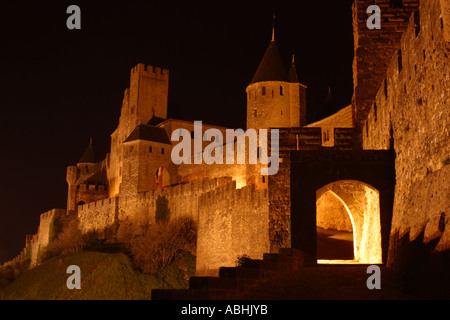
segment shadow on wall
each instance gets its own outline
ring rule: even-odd
[[[387,266],[398,272],[400,278],[406,290],[410,293],[426,299],[450,299],[450,250],[440,251],[436,251],[435,248],[441,238],[435,239],[427,243],[423,243],[424,235],[423,230],[418,237],[414,241],[409,241],[410,237],[409,232],[400,237],[398,233],[393,234],[391,238],[390,261]]]

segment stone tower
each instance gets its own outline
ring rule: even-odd
[[[169,70],[140,63],[131,70],[130,77],[130,88],[125,90],[119,122],[118,126],[111,136],[111,152],[109,157],[108,166],[109,197],[114,197],[120,194],[121,188],[124,158],[124,153],[128,154],[130,149],[124,150],[124,142],[133,132],[139,125],[146,125],[150,121],[156,119],[163,120],[167,118],[168,95],[169,81]]]
[[[90,142],[76,166],[71,166],[67,167],[66,175],[66,179],[68,186],[67,211],[71,211],[76,210],[76,205],[84,204],[103,199],[107,197],[107,188],[106,173],[101,163],[97,162],[93,146],[92,138]]]
[[[299,82],[294,59],[293,57],[289,72],[286,69],[273,34],[271,41],[266,51],[254,76],[246,89],[247,95],[247,129],[266,129],[272,127],[299,127],[306,124],[306,87]]]
[[[395,52],[400,49],[400,41],[402,36],[408,25],[412,13],[416,12],[414,18],[418,25],[419,20],[418,9],[420,0],[355,0],[353,7],[354,56],[353,65],[353,75],[354,91],[352,100],[353,118],[353,124],[357,131],[357,137],[360,137],[362,126],[367,117],[369,111],[378,91],[381,86],[392,58]],[[367,12],[368,7],[374,4],[378,5],[381,10],[381,29],[376,29],[370,30],[367,26],[367,20],[369,16]]]

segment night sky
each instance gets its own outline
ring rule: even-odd
[[[288,68],[291,56],[294,52],[300,81],[308,86],[308,124],[318,119],[330,85],[336,105],[344,107],[350,104],[352,92],[352,74],[353,42],[351,0],[307,1],[212,1],[204,2],[182,1],[149,1],[67,1],[3,2],[0,8],[0,85],[1,174],[0,188],[0,263],[16,256],[24,246],[26,234],[36,234],[40,214],[54,208],[66,208],[67,185],[65,181],[66,167],[77,163],[92,136],[99,161],[103,159],[110,146],[110,135],[117,127],[124,90],[129,86],[130,69],[138,63],[170,68],[169,102],[171,107],[168,113],[185,120],[201,120],[206,123],[235,128],[246,128],[246,89],[271,39],[272,13],[276,15],[276,40]],[[67,30],[67,6],[77,4],[81,9],[81,30]]]

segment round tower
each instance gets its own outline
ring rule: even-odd
[[[294,59],[293,57],[289,72],[287,71],[284,64],[273,33],[271,41],[266,51],[254,76],[246,89],[247,95],[247,129],[264,129],[282,127],[299,127],[306,124],[306,87],[299,82]]]

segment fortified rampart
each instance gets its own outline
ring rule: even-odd
[[[31,266],[34,266],[39,263],[40,256],[44,251],[50,242],[55,239],[59,231],[61,231],[62,227],[69,217],[67,215],[65,209],[53,209],[40,215],[40,220],[38,230],[36,234],[31,236],[27,236],[26,249],[31,248]]]
[[[396,172],[396,184],[388,265],[396,267],[407,249],[401,245],[403,238],[407,242],[417,240],[421,243],[437,242],[436,251],[450,250],[450,231],[448,227],[450,207],[449,199],[450,191],[450,149],[449,145],[450,131],[449,123],[450,115],[450,67],[449,60],[450,48],[449,39],[444,38],[449,28],[445,12],[450,10],[450,1],[429,0],[420,2],[420,10],[410,17],[408,28],[401,39],[400,48],[394,55],[389,65],[386,77],[378,91],[363,128],[362,136],[364,149],[389,149],[392,145],[396,154],[395,166]]]
[[[254,185],[246,186],[240,189],[236,189],[236,181],[219,186],[213,190],[199,197],[199,225],[197,245],[197,274],[204,275],[217,275],[220,267],[225,266],[235,266],[238,259],[244,255],[254,259],[262,259],[264,253],[269,252],[269,202],[267,189],[256,190]]]
[[[202,194],[208,192],[221,185],[231,181],[230,177],[224,177],[212,179],[204,180],[188,184],[182,184],[152,191],[137,194],[137,197],[116,197],[78,206],[78,217],[80,221],[80,227],[83,233],[94,232],[97,236],[106,238],[117,237],[119,241],[121,237],[125,237],[129,231],[139,232],[141,227],[155,222],[156,213],[158,209],[157,202],[158,198],[162,198],[166,200],[171,219],[177,217],[188,216],[192,217],[195,222],[198,222],[199,198]]]

